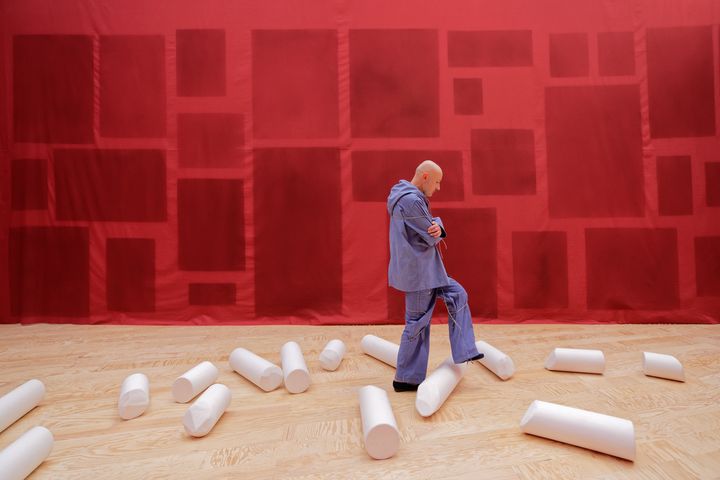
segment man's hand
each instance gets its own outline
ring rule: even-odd
[[[434,238],[438,238],[442,234],[442,230],[440,226],[435,222],[433,221],[431,226],[429,227],[427,231],[429,235],[430,235]]]

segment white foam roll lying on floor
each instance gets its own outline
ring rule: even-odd
[[[683,366],[677,358],[671,355],[648,352],[643,352],[643,370],[645,375],[685,382],[685,379]]]
[[[417,391],[416,402],[416,409],[422,416],[427,417],[436,412],[443,404],[460,381],[466,368],[465,363],[459,365],[454,363],[452,357],[449,357],[438,366],[435,371],[420,384]]]
[[[9,426],[26,414],[40,403],[44,397],[46,389],[43,383],[39,380],[35,379],[31,379],[1,397],[0,398],[0,433]]]
[[[281,385],[283,381],[283,373],[280,367],[244,348],[236,348],[230,355],[229,362],[233,370],[253,383],[265,391],[272,391]]]
[[[583,349],[555,348],[547,358],[545,362],[545,368],[549,370],[588,373],[603,374],[605,367],[605,358],[603,352],[599,350]]]
[[[630,420],[557,404],[536,400],[530,405],[521,421],[521,428],[524,433],[535,435],[593,450],[626,459],[634,461],[636,454],[634,426]]]
[[[135,373],[126,377],[122,384],[118,404],[119,416],[123,419],[127,420],[135,418],[143,414],[149,405],[150,400],[149,391],[149,381],[147,376],[141,373]]]
[[[0,452],[0,477],[4,480],[20,480],[24,479],[34,471],[50,454],[53,448],[54,440],[52,433],[46,428],[41,426],[37,426],[30,429]]]
[[[207,389],[191,406],[185,413],[183,420],[183,424],[187,433],[192,436],[197,437],[201,437],[207,435],[212,429],[218,421],[230,404],[232,395],[230,389],[226,386],[222,384],[214,384]]]
[[[172,387],[172,394],[175,401],[179,403],[186,403],[210,386],[218,379],[218,369],[210,361],[204,361],[189,370],[175,380]]]
[[[484,354],[484,357],[478,361],[497,376],[503,380],[509,379],[515,372],[515,368],[514,363],[508,355],[484,341],[477,341],[475,344],[479,352]]]
[[[290,393],[301,393],[307,390],[310,384],[310,376],[300,346],[295,342],[291,341],[284,344],[281,349],[281,353],[282,369],[284,377],[284,382],[287,389]]]
[[[397,358],[399,349],[399,345],[376,336],[368,334],[364,336],[361,342],[361,347],[364,353],[373,357],[397,369]]]
[[[400,437],[396,421],[386,391],[375,386],[369,385],[359,389],[359,396],[363,433],[366,451],[372,458],[380,460],[389,458],[395,455],[399,449]]]
[[[340,339],[333,339],[325,346],[319,357],[322,368],[326,370],[333,371],[338,368],[346,352],[346,346]]]

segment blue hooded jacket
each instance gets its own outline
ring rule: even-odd
[[[392,187],[387,203],[387,207],[390,218],[389,236],[390,248],[390,260],[388,272],[389,285],[401,291],[408,292],[431,289],[448,285],[449,281],[441,256],[435,247],[446,235],[441,219],[437,217],[432,217],[429,210],[429,202],[423,193],[411,183],[406,180],[402,180]],[[426,232],[434,220],[442,229],[441,237],[435,238]]]

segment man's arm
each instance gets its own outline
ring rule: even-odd
[[[444,231],[441,220],[437,217],[434,219],[430,214],[422,200],[418,198],[404,205],[403,217],[405,225],[416,233],[424,243],[433,248],[443,237]]]

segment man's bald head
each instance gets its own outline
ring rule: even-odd
[[[426,197],[431,197],[435,191],[439,191],[443,174],[442,170],[438,164],[431,160],[423,160],[417,167],[411,183],[421,190]]]

